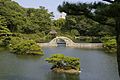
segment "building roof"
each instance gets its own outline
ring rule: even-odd
[[[52,30],[48,33],[52,34],[56,34],[58,33],[54,30]]]

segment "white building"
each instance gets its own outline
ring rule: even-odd
[[[66,17],[66,13],[64,12],[62,12],[60,16],[60,18],[61,18],[65,19]]]

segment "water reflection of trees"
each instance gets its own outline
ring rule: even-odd
[[[17,58],[24,60],[32,60],[32,61],[41,59],[42,57],[43,56],[39,56],[35,55],[37,56],[29,55],[16,55]]]
[[[47,79],[45,80],[80,80],[80,76],[79,75],[81,74],[69,74],[61,73],[49,72],[46,77]]]

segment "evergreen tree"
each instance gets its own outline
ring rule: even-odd
[[[100,23],[101,24],[114,27],[116,31],[117,48],[117,58],[118,66],[119,76],[120,74],[120,0],[104,0],[102,1],[106,1],[110,3],[108,4],[101,2],[95,3],[97,2],[93,3],[72,3],[64,2],[63,5],[58,6],[58,10],[61,12],[64,12],[68,14],[66,15],[72,15],[79,16],[83,15],[95,21]]]

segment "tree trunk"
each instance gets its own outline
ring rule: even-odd
[[[120,75],[120,34],[118,35],[117,36],[117,40],[116,38],[117,42],[117,59],[118,65],[119,77]]]
[[[116,33],[117,31],[116,35],[117,47],[117,59],[118,65],[119,77],[120,75],[120,18],[117,18],[116,21]]]

